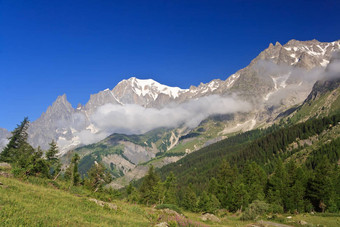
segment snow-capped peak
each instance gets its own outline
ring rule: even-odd
[[[173,98],[178,98],[179,94],[186,91],[186,89],[182,89],[178,87],[172,87],[161,84],[151,79],[138,79],[134,77],[131,78],[127,80],[131,85],[132,88],[137,95],[142,96],[150,95],[154,100],[158,97],[159,94],[165,94]]]

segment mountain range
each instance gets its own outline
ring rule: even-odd
[[[286,113],[293,114],[299,111],[297,107],[307,100],[313,98],[312,89],[316,81],[323,80],[329,75],[325,69],[330,62],[334,52],[340,50],[340,40],[332,42],[320,42],[316,40],[306,41],[291,40],[283,46],[279,43],[271,44],[245,67],[224,80],[218,79],[185,89],[163,85],[151,79],[143,80],[134,77],[120,82],[111,90],[106,89],[90,96],[89,101],[84,105],[79,104],[76,109],[68,102],[65,94],[60,96],[37,120],[32,122],[29,128],[29,142],[35,147],[40,146],[46,150],[52,139],[56,141],[66,164],[73,152],[80,153],[82,158],[80,168],[85,173],[94,161],[102,161],[110,168],[113,175],[117,177],[127,175],[119,182],[113,184],[122,184],[144,174],[148,167],[144,163],[152,163],[157,167],[176,161],[185,155],[236,133],[270,125]],[[9,136],[9,131],[2,129],[0,133],[0,146],[4,146],[5,138]]]

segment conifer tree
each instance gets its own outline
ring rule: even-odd
[[[57,145],[53,139],[50,144],[49,143],[50,147],[49,149],[46,153],[46,158],[50,166],[50,172],[52,176],[53,176],[60,173],[61,169],[61,165],[60,161],[56,156],[59,152]],[[57,175],[56,177],[58,177]]]
[[[250,203],[255,200],[264,200],[265,195],[264,194],[264,189],[266,185],[267,179],[266,174],[262,168],[257,164],[254,162],[247,162],[245,166],[243,173],[243,177],[247,190],[249,193],[249,197]]]
[[[196,193],[193,191],[191,183],[189,186],[185,187],[184,192],[183,199],[182,197],[181,205],[187,210],[195,212],[197,207],[197,200]]]
[[[99,163],[95,162],[87,173],[88,177],[87,186],[92,190],[95,192],[102,190],[104,185],[110,182],[111,181],[111,177],[109,173],[108,173],[103,165]]]
[[[279,159],[276,165],[276,169],[275,169],[274,173],[269,180],[268,191],[268,201],[273,204],[279,205],[283,207],[286,209],[285,205],[287,200],[288,178],[286,170],[281,159]]]
[[[169,204],[177,204],[176,193],[177,182],[176,177],[175,177],[173,172],[170,172],[169,176],[166,179],[164,183],[165,190],[165,194],[164,203]]]
[[[159,198],[159,194],[157,193],[160,193],[157,187],[157,186],[160,181],[160,180],[159,176],[155,173],[154,169],[155,168],[151,165],[146,176],[145,177],[139,190],[140,194],[141,203],[148,204],[153,204],[157,203]]]
[[[139,194],[135,187],[133,186],[131,182],[130,183],[127,188],[126,191],[127,195],[127,199],[129,202],[136,203],[140,200],[139,198]]]
[[[80,183],[80,175],[78,171],[78,165],[80,158],[78,154],[76,152],[72,158],[71,163],[71,165],[69,167],[69,172],[71,172],[72,178],[72,184],[76,186],[77,185]]]
[[[27,130],[29,126],[29,121],[27,117],[25,117],[21,124],[16,127],[11,133],[13,135],[9,138],[9,142],[7,145],[0,154],[0,160],[2,161],[9,162],[13,162],[17,161],[19,157],[29,146],[27,142],[28,137]],[[19,149],[22,148],[21,150]]]
[[[310,198],[315,209],[316,210],[324,212],[325,210],[330,208],[334,209],[336,198],[336,192],[333,181],[334,174],[335,176],[334,170],[328,159],[324,156],[320,161],[316,168],[314,172],[314,176],[309,183],[308,194]]]

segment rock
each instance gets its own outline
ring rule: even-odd
[[[99,205],[103,207],[106,206],[110,208],[110,209],[117,210],[117,205],[110,203],[98,200],[91,198],[89,200],[94,202]]]
[[[11,169],[11,165],[10,164],[5,162],[1,162],[0,164],[0,168],[5,169]]]
[[[13,174],[11,173],[4,172],[0,172],[0,176],[7,177],[5,178],[13,177]]]
[[[293,217],[289,216],[288,215],[287,219],[291,219]]]
[[[155,227],[168,227],[168,223],[166,222],[162,222],[160,223],[155,225]]]
[[[205,213],[207,214],[203,214],[201,217],[202,222],[203,221],[207,221],[208,220],[214,222],[220,222],[220,219],[214,215],[209,213]]]
[[[302,225],[306,225],[309,224],[305,221],[302,220],[298,222],[300,223],[298,224]]]
[[[168,209],[167,207],[166,209],[162,209],[163,212],[169,215],[179,216],[181,215],[176,212],[176,211]]]

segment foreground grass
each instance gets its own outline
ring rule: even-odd
[[[168,215],[160,210],[156,210],[150,207],[130,204],[119,200],[112,202],[118,206],[118,210],[113,210],[106,207],[102,207],[89,200],[90,194],[80,188],[76,188],[70,191],[66,191],[65,187],[61,186],[64,190],[55,188],[55,186],[51,185],[49,180],[38,178],[34,178],[24,181],[14,178],[6,178],[0,175],[0,182],[4,185],[0,185],[0,226],[153,226],[160,222],[169,220]],[[301,214],[292,216],[291,220],[285,217],[289,215],[280,215],[275,219],[267,219],[273,223],[282,223],[294,226],[300,226],[301,221],[307,222],[309,226],[340,226],[340,214]],[[200,214],[188,212],[184,212],[184,216],[179,217],[180,222],[187,223],[179,226],[246,226],[257,221],[240,221],[240,215],[223,212],[217,215],[221,222],[215,222],[209,221],[203,222]],[[264,216],[258,220],[267,220]]]
[[[0,182],[4,183],[0,190],[0,218],[2,226],[92,226],[149,226],[150,222],[147,217],[147,213],[139,207],[125,204],[122,202],[115,203],[118,207],[117,211],[97,205],[86,197],[78,197],[67,192],[19,181],[18,179],[0,177]]]
[[[299,223],[302,220],[308,223],[308,226],[322,226],[333,227],[340,226],[340,214],[329,214],[325,213],[327,214],[300,214],[292,217],[292,219],[295,223]]]

